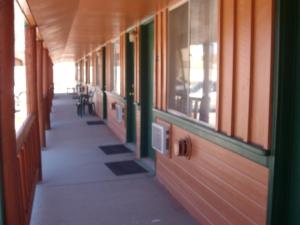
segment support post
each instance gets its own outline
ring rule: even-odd
[[[35,122],[37,125],[36,130],[36,134],[40,134],[39,133],[39,123],[38,102],[38,98],[37,75],[37,58],[36,35],[36,27],[27,25],[25,31],[25,54],[26,68],[27,96],[28,114],[36,116]],[[41,180],[42,178],[42,167],[41,152],[39,151],[37,156],[38,162],[37,161],[39,170],[38,179]],[[41,144],[40,139],[38,135],[37,140],[39,148],[41,150]]]
[[[44,117],[44,126],[45,130],[49,130],[50,128],[50,115],[48,101],[49,103],[48,97],[49,99],[49,94],[48,96],[49,90],[49,77],[49,63],[48,50],[44,48],[43,51],[43,99]]]
[[[43,42],[40,40],[38,40],[37,43],[37,89],[38,109],[39,126],[39,130],[40,142],[42,147],[46,147],[45,129],[44,126],[44,117],[43,98]]]
[[[36,114],[37,112],[37,64],[36,59],[37,61],[36,54],[36,28],[31,26],[27,25],[25,31],[25,44],[26,42],[25,49],[26,74],[27,80],[26,78],[27,86],[27,104],[28,114]]]
[[[16,141],[14,107],[14,0],[0,0],[0,19],[1,23],[0,30],[0,103],[0,151],[1,165],[0,163],[1,171],[1,182],[3,194],[2,195],[4,201],[3,205],[4,209],[4,221],[0,221],[8,225],[20,225],[24,224],[22,220],[21,207],[20,186],[19,179],[17,155],[16,148]]]

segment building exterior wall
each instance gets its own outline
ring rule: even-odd
[[[200,124],[198,129],[194,122],[190,121],[183,123],[173,121],[174,115],[169,115],[167,104],[168,48],[168,8],[160,10],[154,14],[155,35],[154,46],[155,61],[153,78],[154,82],[154,95],[153,102],[156,121],[170,126],[170,154],[166,156],[156,153],[156,170],[158,178],[179,202],[204,225],[209,224],[262,225],[266,223],[269,170],[267,158],[270,146],[272,70],[273,24],[273,0],[267,0],[220,0],[218,12],[219,16],[218,35],[219,51],[217,120],[216,127],[212,130]],[[108,96],[107,106],[108,114],[107,124],[116,134],[122,142],[126,142],[126,107],[125,93],[126,63],[125,36],[123,32],[120,36],[121,50],[121,69],[122,83],[121,96],[111,95],[111,44],[106,44],[106,85]],[[136,108],[136,134],[137,158],[140,158],[140,112],[138,106],[140,102],[140,22],[134,27],[135,39],[134,43],[135,61],[135,89],[134,93]],[[187,136],[191,137],[193,149],[191,160],[175,156],[174,148],[178,140]],[[112,106],[114,103],[121,104],[124,109],[123,121],[119,124]],[[174,1],[175,5],[180,1]]]

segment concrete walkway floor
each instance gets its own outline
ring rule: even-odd
[[[108,156],[98,149],[98,145],[118,144],[119,142],[112,132],[105,125],[87,126],[85,121],[98,119],[94,117],[78,118],[75,111],[75,101],[68,95],[56,95],[52,115],[52,128],[47,134],[47,147],[42,153],[43,171],[43,182],[38,185],[36,191],[31,221],[31,225],[152,225],[194,225],[198,224],[172,197],[157,181],[155,177],[147,174],[116,176],[105,166],[105,162],[134,159],[134,154],[130,153]]]

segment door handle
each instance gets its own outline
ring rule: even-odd
[[[134,96],[134,92],[130,92],[129,95],[130,96]]]

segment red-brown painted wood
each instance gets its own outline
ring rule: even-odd
[[[25,225],[29,225],[33,203],[35,188],[37,183],[41,177],[41,173],[40,168],[41,162],[39,141],[38,122],[35,114],[30,114],[24,124],[20,129],[17,135],[17,155],[19,166],[18,166],[20,178],[20,186],[17,186],[21,192],[21,200],[18,204],[22,207],[23,223]]]
[[[46,145],[45,131],[44,124],[44,117],[43,98],[43,52],[43,42],[40,40],[38,40],[37,43],[37,90],[38,106],[38,110],[39,128],[40,140],[41,146],[45,147]]]
[[[28,110],[28,114],[32,114],[37,116],[34,117],[36,121],[33,122],[37,125],[33,128],[36,129],[34,133],[39,133],[38,110],[38,99],[37,76],[37,60],[36,37],[36,27],[33,27],[27,26],[25,30],[25,52],[26,70],[27,94]],[[36,141],[38,146],[37,147],[37,161],[39,173],[39,179],[41,180],[42,177],[41,172],[42,168],[41,161],[41,147],[40,138],[37,137]]]
[[[44,126],[45,130],[49,130],[50,128],[50,124],[49,105],[49,62],[50,64],[49,59],[48,50],[44,48],[43,53],[43,98],[44,116]]]
[[[0,30],[0,95],[0,137],[1,175],[3,192],[4,220],[6,225],[24,225],[22,218],[20,201],[21,201],[20,191],[19,186],[20,188],[17,159],[16,148],[16,140],[14,116],[14,36],[14,0],[0,0],[0,19],[1,23]]]

